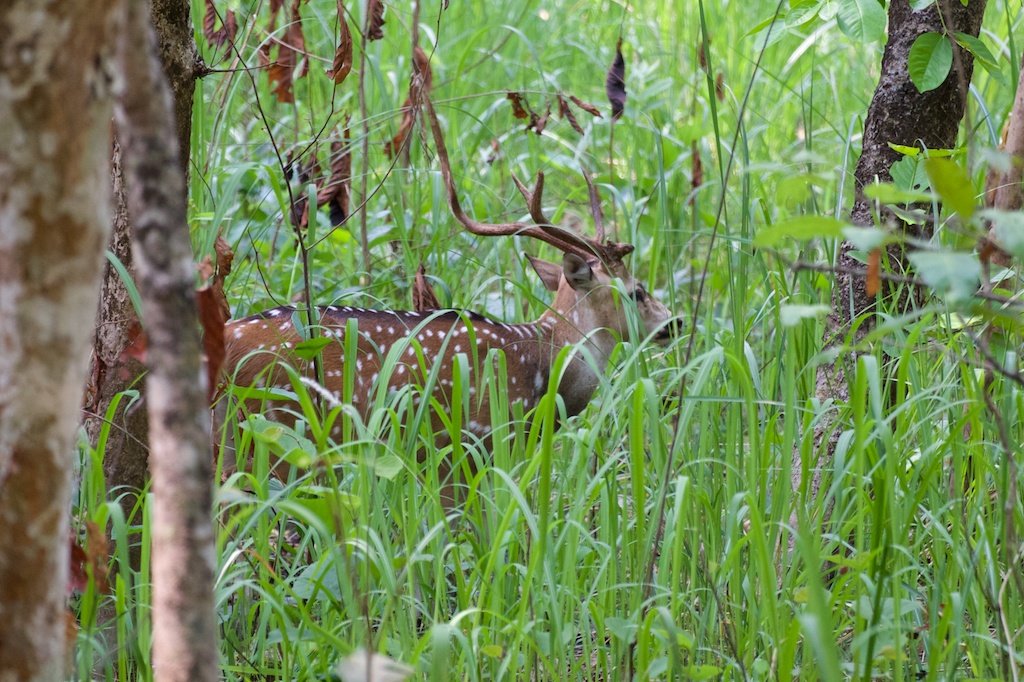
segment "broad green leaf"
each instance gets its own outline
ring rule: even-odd
[[[937,88],[946,78],[952,65],[953,56],[950,41],[946,36],[933,32],[928,32],[920,35],[915,41],[910,50],[908,58],[908,70],[910,78],[919,91],[923,93]]]
[[[816,305],[796,304],[783,304],[780,308],[780,320],[783,326],[787,328],[796,326],[806,319],[820,317],[827,314],[831,311],[831,307],[823,304]]]
[[[959,45],[970,52],[974,57],[975,61],[981,65],[992,77],[996,81],[1004,86],[1009,85],[1001,70],[997,59],[980,39],[965,33],[956,33],[956,40]]]
[[[902,145],[890,142],[887,145],[892,149],[906,156],[915,157],[921,154],[922,150],[918,147],[914,146]]]
[[[934,289],[936,294],[953,303],[969,299],[978,289],[981,270],[977,257],[972,254],[958,252],[912,251],[908,256],[921,278]]]
[[[261,415],[251,415],[241,426],[251,432],[254,439],[268,445],[270,452],[294,466],[304,469],[308,468],[313,462],[316,452],[315,444],[307,438],[299,434],[293,429],[268,419]]]
[[[842,236],[842,230],[846,223],[828,216],[814,215],[804,215],[777,223],[770,227],[759,231],[754,240],[755,245],[761,247],[773,246],[787,239],[805,241],[816,238],[838,238]]]
[[[905,157],[890,166],[890,175],[896,188],[903,190],[915,192],[929,192],[931,188],[929,179],[920,159]],[[935,198],[929,193],[926,198],[922,198],[914,201],[926,201],[930,202]]]
[[[717,678],[721,675],[722,670],[718,667],[710,665],[690,665],[686,670],[685,679],[696,680],[709,680]]]
[[[982,217],[991,222],[997,244],[1017,259],[1024,259],[1024,212],[1016,211],[1006,211],[995,209],[987,209],[982,212]]]
[[[310,360],[318,354],[325,347],[331,344],[334,340],[324,337],[317,337],[305,340],[297,344],[294,348],[294,354],[305,360]]]
[[[498,645],[494,644],[489,644],[484,646],[480,648],[481,653],[492,658],[501,658],[504,652],[502,647]]]
[[[838,24],[843,33],[852,39],[867,43],[876,41],[882,38],[885,32],[886,18],[885,9],[875,0],[838,0],[838,10],[837,14]]]
[[[386,480],[392,480],[406,468],[401,458],[393,454],[388,453],[372,459],[370,463],[374,472],[380,477]]]
[[[973,216],[975,209],[975,192],[973,184],[964,169],[951,160],[938,158],[930,158],[925,161],[925,168],[931,181],[931,185],[939,195],[942,201],[951,209],[959,214],[964,221],[968,220]]]
[[[614,617],[605,618],[605,624],[612,635],[624,642],[632,642],[635,637],[638,628],[637,624],[622,618]]]
[[[899,188],[895,184],[885,183],[876,183],[865,187],[863,191],[867,198],[883,203],[900,205],[921,202],[929,202],[934,198],[931,193]]]
[[[898,240],[895,236],[881,229],[873,227],[861,228],[849,226],[843,229],[843,238],[855,246],[857,250],[868,252],[890,242]]]

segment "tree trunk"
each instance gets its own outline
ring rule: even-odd
[[[83,423],[90,443],[97,446],[101,431],[109,418],[109,434],[104,448],[103,471],[110,494],[119,498],[126,517],[132,510],[148,479],[148,420],[141,378],[145,369],[140,361],[125,352],[131,344],[133,331],[138,331],[139,321],[126,286],[117,270],[108,261],[105,265],[93,341],[91,368],[84,406]],[[115,136],[113,141],[112,168],[114,209],[112,233],[108,248],[130,273],[134,271],[120,148]],[[133,388],[139,391],[142,399],[131,403],[124,399],[111,414],[110,405],[114,399],[125,391]],[[138,567],[139,546],[134,543],[128,553],[133,566]]]
[[[156,34],[159,53],[164,75],[169,83],[174,104],[174,119],[181,167],[185,174],[186,181],[182,190],[187,192],[187,181],[189,169],[191,125],[196,76],[203,68],[194,38],[194,30],[190,15],[191,7],[189,0],[151,0],[151,20]]]
[[[964,114],[973,67],[972,55],[954,44],[954,66],[941,87],[921,94],[909,78],[907,61],[910,48],[918,36],[926,32],[943,32],[944,24],[949,30],[978,36],[987,0],[971,0],[965,8],[959,1],[942,0],[942,19],[934,4],[921,11],[912,10],[907,0],[892,0],[889,7],[889,35],[882,59],[880,79],[867,114],[861,154],[855,170],[856,195],[851,218],[856,225],[873,225],[870,201],[863,196],[862,189],[876,180],[891,181],[890,168],[901,156],[888,143],[931,149],[955,148],[960,122]],[[847,340],[852,321],[871,310],[875,303],[865,290],[865,278],[839,272],[833,292],[833,311],[826,322],[825,345],[840,345]],[[818,498],[823,481],[823,472],[830,468],[839,432],[834,420],[827,420],[816,432],[816,452],[823,453],[818,461],[803,463],[799,451],[793,452],[792,487],[800,505]],[[835,362],[819,366],[815,393],[820,400],[845,404],[849,402],[847,375],[852,375],[855,356],[844,354]],[[852,244],[843,242],[838,259],[840,269],[862,270],[862,265],[851,256]],[[891,266],[899,273],[909,268],[901,248],[895,245],[887,251]],[[903,224],[903,229],[925,239],[931,236],[931,226],[910,226]],[[873,320],[867,319],[858,329],[855,341],[863,338],[873,326]],[[797,517],[795,513],[791,521],[795,527]]]
[[[131,342],[131,334],[139,322],[125,285],[118,271],[108,263],[105,269],[93,347],[92,369],[85,407],[84,423],[91,443],[97,444],[100,432],[106,422],[111,402],[124,391],[134,388],[142,392],[142,400],[131,403],[122,402],[110,417],[110,431],[104,450],[103,469],[108,488],[120,497],[122,510],[127,516],[136,504],[138,491],[144,489],[149,476],[148,449],[148,416],[144,400],[143,365],[125,352]],[[192,109],[196,75],[203,70],[198,54],[187,0],[152,0],[153,22],[164,72],[172,88],[181,169],[188,175]],[[130,231],[121,166],[121,151],[115,135],[113,154],[114,220],[109,248],[134,278]],[[133,544],[128,553],[133,568],[138,566],[139,547]]]
[[[109,125],[114,66],[113,46],[120,18],[120,3],[73,0],[6,0],[0,8],[0,144],[0,319],[0,459],[0,681],[58,680],[65,676],[64,654],[67,641],[65,611],[69,556],[68,531],[74,445],[105,245],[109,228]]]
[[[206,381],[201,369],[201,343],[195,305],[193,258],[188,234],[183,174],[180,168],[171,95],[157,58],[147,1],[131,0],[121,43],[121,62],[127,88],[117,106],[117,127],[122,144],[129,213],[135,230],[135,259],[147,338],[147,386],[153,480],[152,540],[154,668],[160,681],[212,681],[219,678],[213,594],[215,562],[212,510],[212,480]]]

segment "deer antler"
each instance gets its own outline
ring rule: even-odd
[[[436,147],[450,210],[456,220],[471,233],[482,236],[501,236],[522,235],[535,238],[567,253],[572,253],[587,258],[595,256],[604,261],[620,260],[634,249],[631,244],[610,242],[602,243],[604,231],[599,208],[593,209],[600,204],[596,191],[589,177],[587,181],[590,191],[590,199],[597,229],[597,239],[591,239],[550,224],[542,210],[542,197],[544,181],[544,173],[538,170],[533,190],[529,190],[513,173],[513,180],[526,201],[530,215],[535,224],[520,222],[493,224],[475,221],[464,212],[459,201],[451,169],[450,161],[438,119],[430,98],[424,94],[422,98],[422,104],[427,116]]]

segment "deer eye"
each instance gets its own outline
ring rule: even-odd
[[[643,304],[646,300],[648,295],[646,291],[642,285],[638,285],[631,294],[633,298],[637,304]]]

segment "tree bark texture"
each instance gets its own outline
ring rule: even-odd
[[[104,477],[111,495],[119,499],[126,518],[138,502],[138,495],[148,481],[148,416],[145,404],[142,376],[145,368],[140,361],[126,352],[132,341],[131,332],[136,329],[139,322],[127,288],[117,270],[108,261],[105,265],[95,328],[89,380],[84,407],[83,421],[90,443],[96,446],[104,426],[109,425],[103,460]],[[112,167],[113,191],[113,227],[108,248],[130,273],[133,269],[130,224],[128,218],[120,146],[115,138],[113,142]],[[115,411],[109,411],[112,400],[131,388],[139,390],[141,399],[133,402],[123,398]],[[137,567],[138,548],[136,544],[129,552],[133,565]]]
[[[122,4],[76,0],[8,0],[0,5],[0,320],[0,448],[0,682],[63,679],[66,638],[65,608],[69,557],[68,532],[74,445],[105,244],[109,227],[109,128],[116,57],[114,47]]]
[[[131,0],[121,43],[121,60],[126,89],[117,106],[117,128],[123,151],[129,213],[135,232],[135,259],[147,338],[147,400],[150,424],[151,467],[153,476],[152,547],[154,664],[157,680],[201,682],[218,679],[217,643],[213,597],[215,562],[212,510],[212,475],[209,448],[209,421],[205,378],[201,370],[201,344],[195,305],[193,261],[188,233],[183,174],[180,167],[170,92],[159,63],[146,0]]]
[[[196,77],[202,63],[198,54],[191,17],[191,3],[187,0],[151,0],[151,19],[157,38],[157,44],[164,75],[169,83],[174,104],[174,119],[181,167],[187,179],[189,166],[192,112]],[[187,182],[182,189],[187,192]]]
[[[149,477],[148,450],[148,414],[146,408],[142,364],[125,352],[132,340],[131,333],[139,321],[120,273],[109,262],[105,269],[94,342],[89,385],[85,407],[84,423],[91,443],[95,446],[106,420],[110,419],[109,434],[104,447],[103,469],[107,486],[118,498],[126,516],[131,512]],[[196,65],[200,64],[187,0],[152,0],[152,18],[164,72],[170,84],[174,101],[175,121],[182,168],[187,178],[193,100],[195,87]],[[114,202],[113,230],[108,248],[134,277],[131,237],[121,163],[121,150],[115,134],[112,158]],[[131,387],[141,391],[140,400],[131,402],[124,399],[112,414],[107,415],[112,401]],[[138,566],[138,545],[133,545],[128,554],[134,568]]]
[[[877,179],[883,182],[891,181],[890,167],[902,157],[888,143],[928,149],[946,149],[955,147],[968,96],[968,88],[973,72],[973,57],[955,44],[953,66],[945,81],[936,90],[920,93],[908,76],[908,54],[917,36],[927,32],[956,31],[978,36],[986,4],[986,0],[970,0],[966,8],[957,0],[941,0],[942,18],[934,4],[920,11],[912,10],[908,0],[892,0],[889,7],[889,35],[882,59],[880,79],[867,113],[861,153],[855,171],[855,200],[851,213],[852,223],[869,227],[874,221],[871,204],[861,191]],[[875,302],[865,291],[865,278],[838,273],[833,291],[833,310],[826,322],[825,346],[841,345],[847,341],[852,321],[870,311]],[[802,462],[799,451],[793,452],[792,487],[800,502],[818,499],[825,469],[830,469],[840,430],[834,420],[827,420],[817,429],[814,453],[820,453],[816,461]],[[847,373],[852,373],[856,355],[843,353],[836,362],[821,365],[817,370],[816,393],[820,400],[846,404],[849,400]],[[838,258],[840,268],[863,269],[862,264],[852,257],[853,244],[843,241]],[[895,245],[888,250],[889,265],[899,272],[908,268],[902,249]],[[901,228],[925,239],[931,236],[931,226],[909,226],[902,223]],[[859,327],[854,342],[862,339],[873,326],[873,320],[865,319]]]

